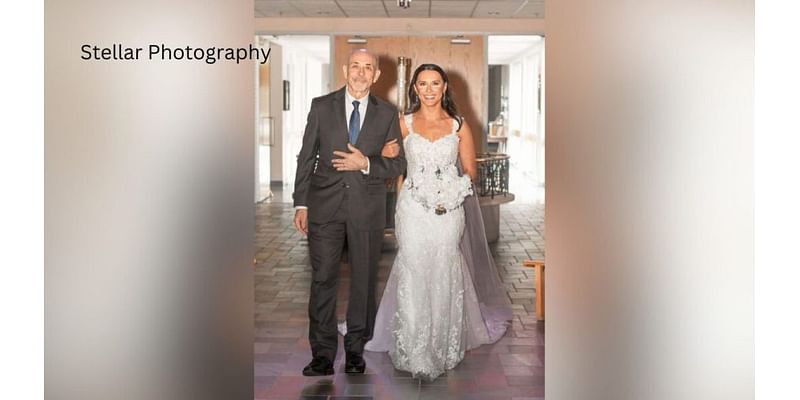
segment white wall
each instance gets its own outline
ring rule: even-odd
[[[275,131],[273,136],[274,142],[270,149],[270,167],[271,181],[281,181],[283,178],[283,130],[282,91],[283,69],[283,47],[276,43],[270,42],[271,53],[270,54],[270,96],[271,100],[270,107],[270,113],[273,118],[273,127]]]
[[[544,47],[543,42],[539,42],[528,50],[509,62],[509,97],[508,106],[509,110],[507,132],[509,136],[507,145],[508,153],[511,157],[510,161],[514,169],[525,174],[529,181],[539,184],[544,184],[544,157],[545,153],[544,132],[544,108],[537,96],[537,91],[540,73],[544,81],[543,66]],[[520,136],[513,135],[513,131],[520,131]],[[543,95],[540,101],[545,101]]]
[[[321,61],[301,48],[294,46],[284,46],[282,64],[283,79],[290,81],[290,110],[283,112],[282,146],[283,162],[282,168],[284,184],[290,185],[294,183],[296,171],[297,156],[302,145],[302,139],[312,99],[328,92],[327,87],[328,78],[322,76],[329,75],[329,64]]]

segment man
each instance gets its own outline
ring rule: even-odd
[[[394,140],[401,143],[397,109],[387,102],[369,94],[370,87],[380,76],[377,57],[361,48],[352,52],[343,68],[346,86],[330,94],[314,99],[311,105],[298,162],[294,193],[295,227],[308,237],[312,270],[312,280],[309,304],[309,337],[313,358],[303,371],[306,376],[332,375],[338,345],[336,307],[338,277],[343,248],[347,242],[351,281],[347,313],[347,333],[344,339],[346,356],[345,373],[365,373],[365,363],[362,356],[364,345],[372,337],[377,306],[375,299],[375,281],[386,217],[386,179],[401,175],[407,166],[401,144],[398,158],[383,158],[380,153],[384,143]]]

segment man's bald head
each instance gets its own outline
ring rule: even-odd
[[[356,49],[353,49],[350,53],[347,60],[347,66],[352,62],[354,56],[358,54],[365,54],[371,57],[373,61],[373,65],[375,70],[379,70],[379,58],[375,54],[364,48],[360,48]]]

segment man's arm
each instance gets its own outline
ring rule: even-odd
[[[303,137],[302,146],[298,157],[295,182],[295,187],[293,195],[295,210],[294,224],[297,230],[305,236],[308,232],[308,223],[307,197],[310,184],[310,178],[314,168],[319,148],[319,125],[318,121],[316,101],[312,101],[311,107],[307,119],[307,123]]]
[[[317,105],[317,101],[313,101],[307,118],[307,123],[303,137],[301,150],[298,156],[294,190],[293,197],[295,207],[307,208],[307,197],[310,184],[310,178],[313,172],[314,167],[319,148],[319,127]]]
[[[406,161],[401,134],[399,121],[397,113],[392,113],[393,118],[390,124],[390,130],[385,141],[396,139],[400,147],[398,156],[394,158],[388,158],[384,157],[380,154],[368,157],[369,163],[369,175],[381,178],[392,178],[403,174],[406,168]]]

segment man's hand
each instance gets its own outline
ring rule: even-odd
[[[295,228],[302,234],[307,237],[308,229],[308,223],[307,225],[308,218],[307,209],[297,209],[295,214],[294,221]]]
[[[387,158],[394,158],[398,156],[400,152],[400,148],[397,139],[393,139],[385,143],[381,151],[381,156]]]
[[[333,167],[338,171],[360,171],[366,169],[368,165],[367,158],[355,147],[350,144],[348,144],[349,153],[341,151],[334,151],[333,154],[342,158],[334,159],[332,161]]]

